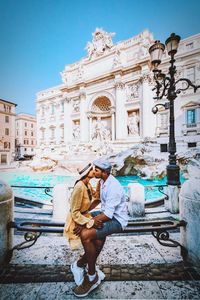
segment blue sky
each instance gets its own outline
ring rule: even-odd
[[[44,89],[48,88],[61,84],[60,72],[63,71],[65,65],[73,63],[87,54],[85,48],[87,41],[92,41],[92,32],[95,32],[96,27],[100,27],[109,32],[117,32],[112,41],[116,42],[127,39],[137,34],[147,28],[154,34],[155,39],[159,39],[164,42],[171,32],[175,32],[184,38],[194,34],[200,33],[200,0],[194,0],[187,1],[181,0],[90,0],[0,0],[0,92],[0,98],[17,103],[17,112],[23,112],[35,114],[35,105],[36,93]]]

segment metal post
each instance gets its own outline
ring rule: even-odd
[[[175,138],[174,117],[174,101],[177,96],[176,97],[175,86],[175,78],[174,76],[176,72],[176,67],[174,66],[175,58],[174,60],[174,55],[172,52],[171,56],[171,60],[170,61],[171,65],[169,69],[170,80],[170,84],[167,95],[167,99],[169,100],[169,109],[170,113],[169,124],[169,150],[168,148],[169,154],[169,164],[167,167],[167,184],[170,185],[176,186],[180,185],[180,169],[178,165],[177,167],[176,160],[176,145]]]

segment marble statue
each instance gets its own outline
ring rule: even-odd
[[[130,116],[129,114],[128,123],[128,135],[131,136],[135,136],[139,135],[139,118],[136,112],[133,112]]]

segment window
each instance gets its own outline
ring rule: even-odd
[[[31,136],[33,136],[33,132],[31,132]]]
[[[51,139],[54,139],[55,137],[55,128],[51,128]]]
[[[34,149],[32,147],[31,149],[32,153]]]
[[[9,116],[5,116],[5,122],[8,123],[9,123]]]
[[[27,136],[27,131],[25,131],[25,136]]]
[[[53,115],[55,111],[55,109],[54,104],[51,104],[51,114]]]
[[[27,150],[27,148],[24,148],[25,153]]]
[[[61,104],[61,111],[63,114],[64,110],[64,101],[62,101]]]
[[[192,143],[188,143],[188,148],[192,148],[197,146],[197,143],[195,142],[190,142]]]
[[[34,141],[32,139],[31,144],[32,145],[34,145]]]
[[[5,128],[5,135],[9,135],[9,128]]]
[[[19,134],[18,129],[16,133],[18,137]]]
[[[45,107],[43,105],[42,110],[42,116],[46,115],[45,114]]]
[[[31,128],[33,128],[33,123],[31,123]]]
[[[1,164],[6,164],[7,162],[7,155],[5,154],[1,154]]]
[[[195,67],[194,66],[192,67],[187,68],[187,77],[193,84],[195,81]]]
[[[160,144],[160,152],[168,152],[168,145],[166,144]]]
[[[25,127],[27,127],[27,123],[25,121]]]
[[[196,126],[196,110],[194,109],[190,109],[188,110],[187,111],[187,127],[192,127]]]

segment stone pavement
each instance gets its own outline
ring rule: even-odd
[[[158,244],[154,237],[150,235],[132,235],[122,236],[115,235],[108,237],[104,248],[98,260],[98,263],[106,274],[106,278],[97,289],[90,294],[86,299],[199,299],[200,295],[200,277],[198,272],[191,266],[186,266],[183,264],[179,248],[174,248],[164,247]],[[32,300],[45,299],[75,299],[71,290],[75,286],[68,266],[77,258],[82,251],[78,250],[72,252],[67,245],[64,237],[55,235],[41,236],[33,247],[15,252],[13,257],[9,265],[0,271],[0,300],[7,299],[28,299]],[[20,243],[23,239],[23,235],[15,235],[14,244]],[[172,233],[172,237],[178,241],[179,236],[179,232]]]
[[[103,251],[98,259],[98,263],[107,276],[98,288],[91,293],[86,299],[200,299],[200,272],[193,266],[187,265],[183,263],[179,248],[174,248],[161,246],[151,234],[129,234],[127,235],[113,235],[107,238]],[[48,299],[77,299],[73,294],[72,290],[75,285],[69,267],[72,262],[82,253],[82,249],[74,251],[70,250],[63,235],[49,234],[40,237],[33,247],[15,252],[10,264],[0,269],[0,300],[21,299],[33,300]],[[14,237],[14,245],[23,241],[23,234],[16,234]],[[179,231],[169,234],[175,240],[179,241]]]

